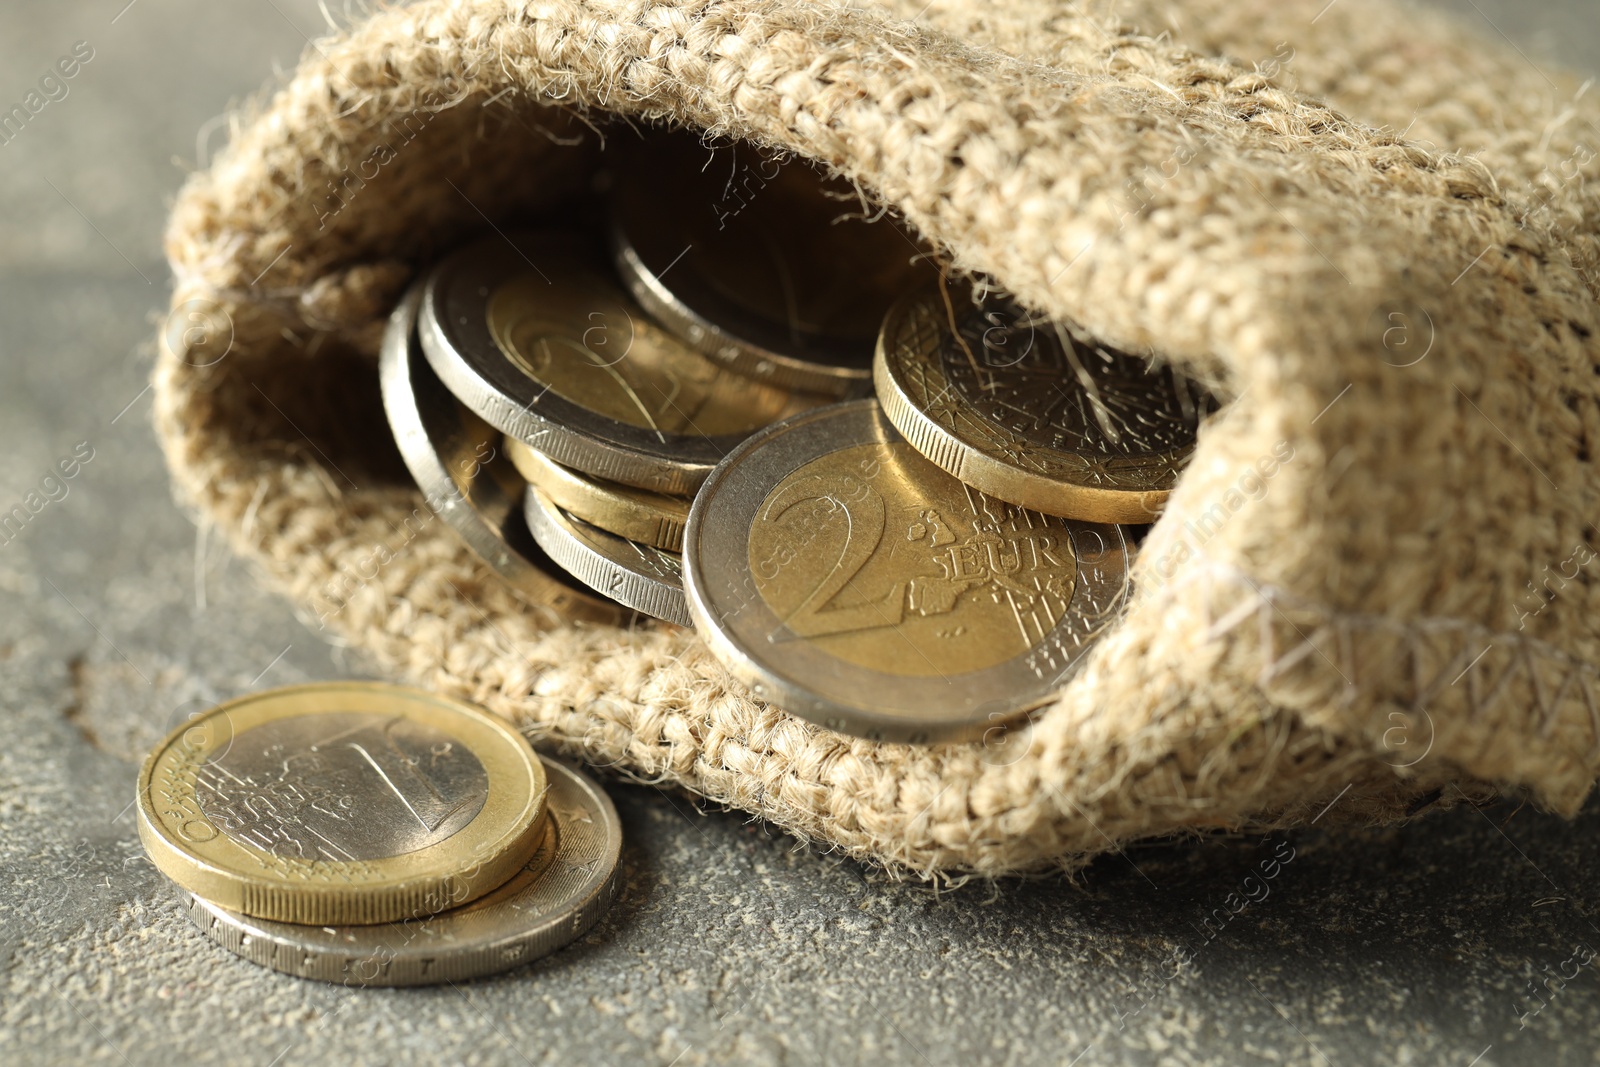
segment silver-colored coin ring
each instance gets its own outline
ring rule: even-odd
[[[619,605],[596,596],[588,588],[570,582],[545,557],[527,531],[520,509],[523,481],[497,443],[486,453],[473,444],[470,421],[476,418],[456,401],[435,377],[417,347],[414,328],[423,293],[420,285],[414,286],[390,317],[382,345],[380,359],[380,384],[387,417],[404,462],[423,493],[428,506],[450,526],[476,554],[536,607],[555,610],[565,619],[620,625],[629,622],[631,613]],[[486,432],[476,436],[491,441],[494,435]]]
[[[681,556],[608,533],[566,513],[535,487],[527,488],[524,514],[533,537],[547,554],[579,580],[612,599],[647,615],[688,628],[694,625],[684,596]]]
[[[610,242],[617,273],[639,304],[663,325],[711,359],[750,379],[835,400],[871,395],[870,362],[883,315],[898,296],[932,285],[937,275],[924,256],[930,250],[895,219],[881,213],[870,221],[859,213],[858,189],[808,160],[787,159],[745,143],[723,144],[678,132],[659,132],[618,141],[610,174]]]
[[[826,363],[783,352],[752,337],[741,337],[696,311],[652,269],[631,239],[622,213],[613,217],[611,232],[613,256],[617,271],[629,293],[647,313],[701,352],[740,373],[775,386],[841,399],[869,395],[872,388],[870,362],[859,366]]]
[[[582,935],[596,923],[617,894],[622,826],[607,794],[588,777],[547,758],[542,758],[549,784],[547,804],[550,829],[533,860],[506,884],[465,906],[416,920],[363,926],[321,927],[253,919],[218,907],[180,889],[181,898],[191,919],[209,938],[254,963],[301,977],[355,986],[412,986],[462,981],[503,971],[548,955]]]
[[[495,342],[488,319],[488,302],[498,285],[541,262],[548,271],[588,265],[569,239],[551,236],[520,238],[515,248],[499,237],[468,246],[440,262],[426,282],[418,329],[425,357],[444,384],[479,417],[561,463],[591,475],[673,495],[689,495],[744,435],[700,436],[658,432],[598,414],[540,385],[514,365]],[[615,297],[628,300],[619,288]]]
[[[786,624],[759,595],[749,565],[749,535],[770,492],[792,472],[823,456],[862,444],[904,442],[874,399],[843,403],[794,416],[751,437],[714,471],[694,501],[685,537],[685,588],[696,628],[721,663],[759,698],[828,728],[876,740],[914,743],[975,739],[1048,702],[1077,671],[1087,650],[1124,603],[1129,556],[1126,539],[1118,526],[1055,519],[1070,535],[1079,576],[1066,609],[1042,642],[1001,664],[945,678],[891,676],[838,658],[803,640],[774,641]]]

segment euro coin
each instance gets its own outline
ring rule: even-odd
[[[565,512],[537,487],[530,486],[525,497],[525,514],[529,528],[544,551],[579,580],[607,596],[644,614],[683,626],[693,626],[684,598],[681,556],[611,534]]]
[[[556,611],[564,619],[611,624],[625,624],[632,614],[614,602],[598,597],[588,588],[570,580],[543,555],[527,531],[520,506],[524,483],[503,450],[502,435],[463,407],[436,378],[419,351],[413,331],[422,291],[416,286],[394,312],[387,326],[380,358],[380,380],[385,410],[403,460],[422,491],[429,508],[449,525],[473,551],[533,605]]]
[[[179,886],[224,909],[260,918],[293,923],[358,925],[408,920],[466,903],[503,884],[530,861],[543,831],[546,787],[544,768],[524,738],[508,724],[475,707],[428,693],[379,683],[321,683],[257,693],[222,704],[179,727],[149,755],[140,773],[137,798],[141,839],[156,866]]]
[[[508,454],[520,474],[559,507],[583,521],[620,537],[670,552],[680,552],[690,501],[591,477],[564,466],[514,438],[506,437],[505,444]]]
[[[977,738],[1052,699],[1124,602],[1129,550],[1119,527],[1046,516],[982,494],[945,473],[905,442],[873,400],[844,403],[798,416],[754,436],[718,467],[695,500],[685,538],[685,579],[694,623],[716,657],[758,697],[829,728],[878,740],[916,742]]]
[[[1149,523],[1158,515],[1194,448],[1199,421],[1212,405],[1206,394],[1168,368],[1151,368],[1144,360],[1073,335],[1066,325],[1028,314],[1008,300],[991,299],[976,307],[967,296],[952,293],[923,295],[898,304],[884,322],[875,363],[875,386],[889,420],[919,452],[966,484],[1006,501],[1050,514],[1106,523]]]
[[[411,986],[461,981],[500,972],[546,956],[579,937],[597,922],[616,895],[622,832],[615,808],[604,792],[587,777],[551,759],[542,760],[549,787],[546,819],[536,854],[508,882],[470,903],[435,915],[388,924],[360,926],[308,926],[251,918],[186,892],[182,894],[189,916],[207,936],[239,955],[261,965],[302,977],[356,986]]]
[[[587,474],[668,494],[690,494],[720,458],[751,432],[783,416],[815,405],[819,400],[740,376],[701,355],[651,321],[612,279],[592,267],[568,239],[548,235],[524,238],[515,246],[497,237],[449,256],[430,274],[418,326],[424,351],[435,373],[464,404],[496,428]]]
[[[648,313],[708,356],[741,373],[776,385],[838,398],[869,393],[873,347],[886,310],[901,296],[932,284],[938,273],[925,261],[925,248],[893,219],[866,205],[856,188],[800,159],[785,162],[746,144],[709,149],[683,133],[652,137],[624,154],[614,181],[612,239],[617,270],[631,294]]]

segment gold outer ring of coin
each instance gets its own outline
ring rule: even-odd
[[[1054,699],[1125,602],[1129,554],[1122,528],[1042,515],[986,498],[964,486],[911,449],[887,420],[875,400],[840,403],[790,418],[750,438],[717,467],[696,498],[686,533],[683,576],[697,630],[717,659],[759,698],[827,728],[880,741],[917,743],[982,739],[1004,743],[1004,724]]]
[[[633,613],[571,580],[545,557],[529,535],[521,513],[522,480],[502,450],[500,435],[456,400],[439,381],[420,352],[414,329],[424,286],[420,281],[411,289],[390,316],[380,351],[380,386],[386,414],[401,455],[432,512],[442,518],[474,552],[536,609],[568,620],[626,626]],[[401,524],[412,531],[410,519]]]
[[[183,891],[181,896],[191,919],[212,940],[254,963],[301,977],[355,986],[396,987],[463,981],[520,966],[554,952],[582,935],[598,921],[618,893],[622,828],[615,808],[603,789],[585,775],[554,760],[541,757],[550,788],[545,829],[534,857],[504,885],[464,906],[405,923],[338,927],[298,925],[249,918]]]
[[[661,494],[591,477],[564,466],[523,442],[509,436],[503,441],[512,462],[529,484],[535,486],[560,508],[600,529],[624,538],[670,552],[681,552],[690,503],[688,499]]]
[[[505,882],[528,862],[543,835],[547,787],[543,765],[524,737],[507,723],[476,707],[423,691],[377,683],[339,682],[289,687],[252,694],[224,703],[179,726],[151,752],[140,771],[137,798],[140,837],[155,866],[182,888],[222,908],[263,919],[313,925],[390,923],[422,916],[473,900]],[[459,830],[442,841],[399,855],[348,861],[286,857],[241,841],[207,814],[197,793],[201,773],[253,728],[329,713],[380,716],[412,722],[464,746],[481,766],[487,784],[481,808]],[[262,792],[262,809],[310,795],[316,784],[291,781],[258,786],[242,781],[237,788]],[[381,767],[372,763],[389,787],[400,794]]]
[[[1156,520],[1171,492],[1177,470],[1187,459],[1192,447],[1138,459],[1063,452],[1016,432],[975,411],[963,410],[959,395],[941,365],[941,350],[951,335],[948,311],[937,294],[907,298],[896,304],[886,316],[874,360],[874,381],[877,397],[891,423],[920,453],[967,485],[1005,501],[1048,514],[1110,524],[1145,524]],[[1028,457],[1026,467],[1016,457]]]
[[[530,530],[542,549],[576,578],[621,603],[647,615],[685,627],[694,626],[684,597],[681,556],[622,538],[584,522],[563,510],[536,487],[529,485],[525,500],[525,514]]]

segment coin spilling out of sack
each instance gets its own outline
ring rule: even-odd
[[[622,623],[636,613],[697,630],[715,656],[759,698],[833,729],[879,740],[924,742],[979,738],[1049,702],[1124,604],[1137,529],[1155,519],[1193,451],[1199,426],[1216,404],[1172,367],[1101,344],[1074,325],[1039,316],[977,282],[951,282],[916,236],[844,182],[745,145],[712,148],[683,136],[652,135],[610,154],[603,226],[494,235],[453,253],[427,272],[391,319],[381,367],[385,403],[399,447],[430,505],[534,607],[579,621]]]
[[[141,839],[156,866],[178,886],[191,917],[211,939],[257,963],[296,975],[355,985],[416,985],[468,979],[528,962],[568,944],[596,923],[616,892],[622,828],[605,792],[577,771],[537,755],[519,732],[482,709],[417,690],[355,682],[308,685],[257,693],[214,707],[180,726],[152,751],[141,770],[136,798]]]

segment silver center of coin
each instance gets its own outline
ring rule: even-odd
[[[207,819],[234,841],[286,858],[340,862],[376,860],[411,853],[445,840],[465,827],[485,806],[489,778],[479,759],[461,743],[433,727],[406,718],[369,713],[328,713],[304,715],[265,723],[240,733],[221,755],[208,761],[197,776],[197,800]]]

